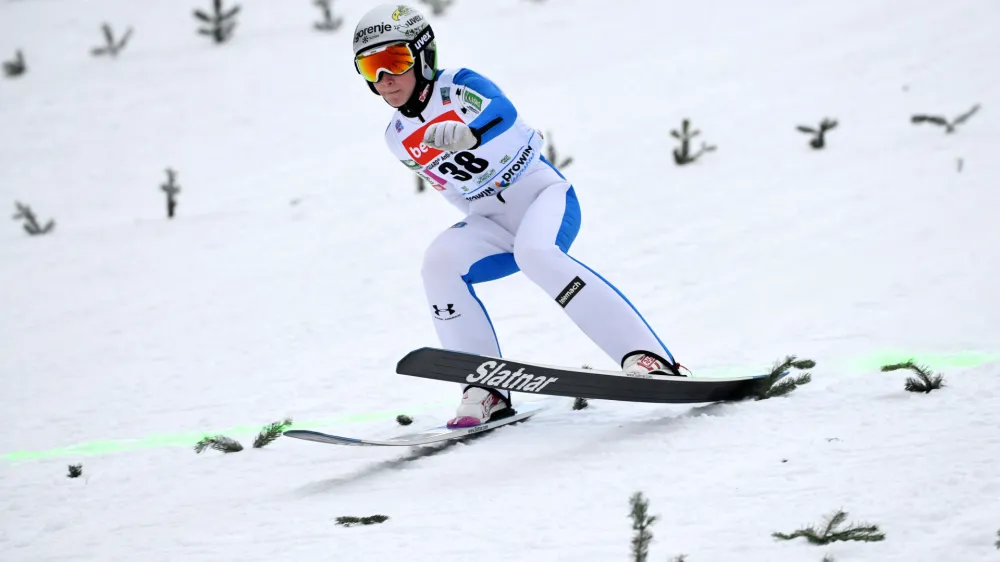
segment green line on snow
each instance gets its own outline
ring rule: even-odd
[[[943,353],[908,353],[897,351],[880,351],[857,360],[853,367],[861,371],[876,371],[885,365],[902,363],[912,359],[915,363],[927,365],[930,369],[964,368],[974,367],[988,363],[1000,361],[1000,353],[993,353],[974,351]]]
[[[141,438],[93,441],[45,451],[23,451],[4,454],[0,459],[8,461],[18,461],[71,456],[89,456],[164,447],[191,447],[205,435],[215,435],[256,434],[264,424],[252,425],[242,425],[219,431],[188,431],[176,433],[151,434]],[[899,351],[880,351],[854,360],[850,370],[863,372],[879,370],[883,365],[898,363],[912,359],[933,369],[964,368],[1000,361],[1000,354],[977,351],[942,353],[907,353]],[[397,413],[379,413],[347,415],[323,420],[296,421],[293,426],[319,428],[348,423],[361,423],[394,419]],[[718,367],[699,370],[697,376],[714,377],[741,376],[747,374],[747,367]],[[419,412],[444,406],[444,403],[418,407],[410,411]],[[754,367],[763,374],[767,364]]]
[[[846,367],[851,372],[877,372],[885,365],[901,363],[913,359],[916,363],[926,365],[932,369],[965,368],[974,367],[993,362],[1000,362],[1000,353],[973,351],[942,353],[911,353],[889,350],[882,350],[851,360]],[[695,376],[710,378],[742,377],[750,374],[747,367],[724,366],[695,369]],[[756,374],[766,374],[773,365],[763,363],[754,367]],[[831,367],[820,360],[816,368]],[[830,368],[835,371],[840,365]],[[799,358],[811,358],[806,355]]]
[[[89,456],[131,451],[143,449],[165,447],[193,447],[196,442],[206,435],[222,434],[226,435],[247,434],[255,435],[265,424],[242,425],[216,431],[189,431],[174,433],[151,434],[141,438],[93,441],[85,442],[70,446],[42,451],[23,451],[4,454],[0,459],[8,461],[19,461],[68,456]],[[316,428],[348,423],[361,423],[394,419],[398,413],[376,413],[347,415],[329,419],[298,421],[294,422],[293,427],[309,427]],[[443,406],[439,404],[408,409],[411,412],[420,412]]]

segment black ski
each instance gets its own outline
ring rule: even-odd
[[[741,400],[752,396],[764,383],[765,374],[738,378],[703,378],[664,376],[633,377],[617,371],[608,371],[552,366],[426,347],[410,352],[398,362],[396,373],[411,376],[520,392],[560,396],[639,402],[668,403],[696,403]]]

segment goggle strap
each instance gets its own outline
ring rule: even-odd
[[[409,43],[410,50],[416,60],[419,56],[420,52],[429,44],[434,41],[435,37],[433,30],[429,25],[419,36]]]

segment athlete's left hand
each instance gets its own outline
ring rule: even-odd
[[[468,150],[476,146],[479,142],[472,130],[464,123],[457,121],[447,121],[430,125],[427,129],[423,142],[426,146],[447,151]]]

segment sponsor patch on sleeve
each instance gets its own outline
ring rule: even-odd
[[[480,113],[483,108],[483,97],[476,92],[466,87],[462,93],[462,100],[465,107],[475,113]]]

